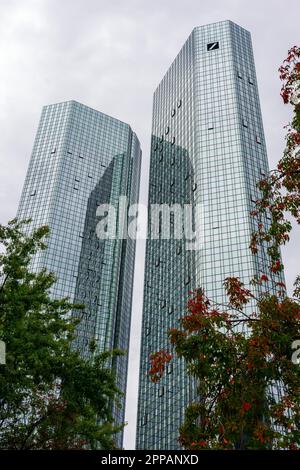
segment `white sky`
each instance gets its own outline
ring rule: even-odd
[[[151,113],[153,92],[194,26],[230,19],[249,30],[252,35],[257,73],[270,164],[272,168],[281,155],[284,144],[284,125],[289,121],[290,113],[279,97],[280,85],[277,70],[290,47],[300,44],[299,25],[300,4],[298,0],[281,1],[273,0],[217,0],[211,1],[187,0],[0,0],[0,222],[5,223],[15,215],[25,175],[42,106],[48,104],[73,99],[129,123],[140,139],[143,151],[143,161],[141,187],[141,202],[146,202],[151,126]],[[139,354],[139,342],[142,306],[144,244],[138,245],[133,307],[132,332],[128,389],[127,426],[125,434],[125,449],[134,448]],[[290,287],[295,277],[300,257],[298,240],[300,231],[296,229],[289,246],[283,252],[286,269],[286,277]]]

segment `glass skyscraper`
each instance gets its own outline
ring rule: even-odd
[[[139,141],[129,125],[74,101],[69,101],[44,107],[42,113],[17,214],[20,219],[32,218],[32,226],[48,225],[51,231],[47,249],[36,256],[33,265],[36,270],[46,268],[58,277],[52,291],[54,297],[69,297],[71,301],[85,305],[84,312],[80,312],[82,320],[78,328],[75,344],[84,356],[89,354],[88,343],[94,338],[101,351],[116,348],[128,351],[129,343],[135,252],[135,240],[118,236],[114,239],[99,239],[96,230],[99,219],[96,215],[97,207],[103,204],[111,204],[118,208],[119,196],[127,197],[129,205],[138,202],[141,159],[141,153]],[[125,393],[128,355],[115,359],[113,366],[116,370],[118,387]],[[114,410],[117,423],[124,422],[125,395],[122,400],[122,407]],[[116,221],[120,227],[127,221],[121,218]],[[122,438],[121,434],[117,442],[121,446]]]
[[[150,354],[163,348],[170,349],[167,333],[169,328],[178,326],[178,318],[184,315],[189,291],[201,286],[209,298],[221,304],[227,301],[222,283],[226,277],[233,276],[240,277],[247,285],[254,275],[260,276],[268,271],[269,263],[265,248],[254,257],[249,249],[251,234],[255,228],[255,222],[249,214],[259,196],[256,184],[268,171],[268,165],[250,33],[230,20],[195,28],[190,35],[154,93],[149,192],[149,204],[190,204],[202,206],[201,230],[203,240],[198,250],[188,251],[185,240],[147,239],[146,256],[137,432],[137,449],[178,449],[178,429],[183,420],[185,407],[194,396],[192,380],[186,375],[183,361],[174,360],[170,363],[162,380],[158,384],[150,382],[148,373]],[[255,303],[248,308],[255,309]]]

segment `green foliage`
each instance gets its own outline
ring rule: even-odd
[[[71,304],[68,299],[53,299],[49,292],[55,281],[55,276],[45,270],[37,273],[29,268],[32,258],[38,251],[46,249],[45,238],[49,232],[48,227],[41,227],[26,236],[27,221],[12,220],[7,226],[0,226],[0,243],[3,249],[0,255],[0,339],[6,343],[6,365],[0,365],[0,449],[26,449],[115,448],[115,435],[121,429],[114,424],[112,414],[112,403],[116,401],[120,393],[116,386],[115,377],[110,366],[112,355],[121,353],[98,353],[95,344],[91,344],[91,360],[84,359],[72,346],[78,320],[70,315],[71,309],[81,309],[82,306]]]

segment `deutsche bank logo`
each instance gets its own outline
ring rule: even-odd
[[[207,46],[207,51],[211,51],[214,50],[219,49],[219,42],[211,42],[213,43],[208,43]]]

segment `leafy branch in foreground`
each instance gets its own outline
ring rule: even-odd
[[[28,221],[13,220],[6,226],[0,225],[0,243],[2,247],[0,258],[0,339],[6,343],[6,365],[0,365],[0,449],[64,449],[97,448],[110,449],[115,448],[115,435],[123,427],[114,425],[112,413],[112,403],[116,402],[121,394],[116,385],[115,377],[110,366],[112,356],[121,352],[99,353],[91,346],[90,360],[84,358],[71,346],[79,320],[69,315],[72,309],[82,309],[83,306],[71,304],[68,299],[53,299],[49,292],[55,281],[55,276],[45,270],[34,272],[30,267],[34,255],[46,248],[45,239],[49,232],[48,227],[41,227],[33,231],[30,235],[25,234]]]

